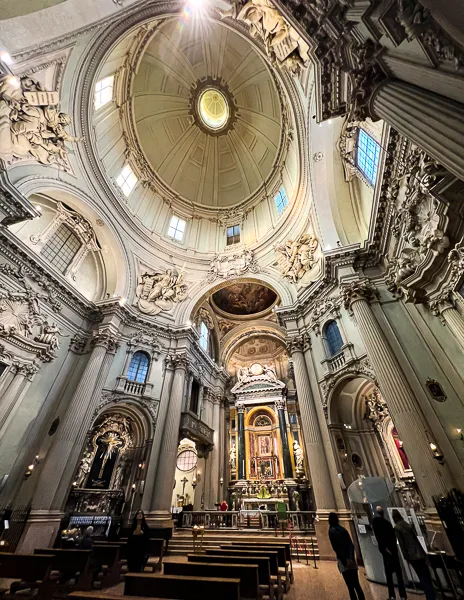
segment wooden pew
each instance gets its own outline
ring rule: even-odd
[[[241,557],[250,560],[255,556],[267,556],[270,560],[269,565],[270,563],[271,580],[275,582],[277,595],[278,600],[283,596],[283,586],[280,574],[277,551],[265,550],[259,551],[251,550],[235,549],[231,546],[226,548],[216,549],[206,549],[206,555],[240,556]]]
[[[191,600],[205,600],[205,598],[212,598],[219,597],[223,600],[240,600],[240,579],[234,578],[220,578],[151,574],[147,573],[135,574],[130,573],[125,576],[125,584],[124,595]]]
[[[267,545],[259,543],[254,544],[240,543],[234,543],[231,545],[221,545],[221,548],[236,548],[254,550],[276,550],[278,553],[278,560],[284,587],[286,594],[289,590],[291,581],[290,576],[289,565],[287,561],[287,553],[285,546],[276,544],[272,545]]]
[[[120,546],[115,544],[95,544],[93,547],[94,562],[98,565],[100,565],[103,576],[101,580],[101,588],[110,587],[119,583],[120,581],[121,570],[120,553]]]
[[[167,552],[169,540],[172,538],[173,532],[173,528],[149,528],[149,534],[150,538],[155,539],[163,539],[165,542],[165,552]],[[122,528],[120,534],[120,541],[126,541],[130,534],[132,530],[131,528]]]
[[[273,583],[271,579],[270,565],[270,561],[269,557],[261,556],[254,556],[248,560],[258,565],[258,575],[260,590],[260,592],[263,587],[268,593],[270,600],[274,600],[274,590]],[[189,562],[205,563],[226,564],[242,564],[244,561],[243,557],[238,556],[234,556],[195,554],[188,554],[187,558]]]
[[[53,571],[58,571],[61,575],[58,581],[62,580],[58,587],[65,588],[70,591],[79,590],[83,591],[92,589],[93,581],[93,575],[91,561],[91,550],[46,548],[44,549],[34,549],[34,555],[40,554],[52,556],[51,563]],[[68,583],[71,578],[75,580],[74,586]]]
[[[157,562],[149,564],[148,566],[152,566],[153,571],[161,571],[165,549],[165,543],[167,544],[166,540],[162,538],[150,538],[148,542],[147,551],[151,558],[158,558]]]
[[[290,583],[294,583],[294,579],[292,558],[291,543],[289,542],[278,540],[274,541],[260,540],[257,542],[251,542],[247,541],[239,542],[232,542],[232,546],[238,545],[243,547],[244,546],[254,546],[256,545],[270,548],[273,546],[284,546],[286,555],[287,564],[290,568]]]
[[[211,563],[194,562],[180,563],[172,563],[166,562],[164,565],[164,575],[171,575],[192,576],[220,578],[236,578],[240,579],[240,598],[250,600],[259,600],[259,591],[258,568],[258,564],[224,564],[211,562]]]
[[[41,600],[51,600],[55,589],[57,585],[51,580],[52,562],[53,557],[49,555],[35,554],[20,554],[2,553],[0,563],[0,578],[19,580],[11,583],[9,593],[2,594],[3,598],[14,594],[19,591],[30,590],[32,594],[21,594],[21,598],[30,598],[34,593],[34,599]]]

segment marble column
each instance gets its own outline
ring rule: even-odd
[[[422,88],[400,81],[388,81],[379,86],[374,92],[370,102],[370,107],[373,115],[384,120],[438,161],[442,165],[459,178],[464,181],[464,104],[459,103]]]
[[[220,442],[220,433],[219,428],[220,410],[219,406],[220,402],[220,397],[215,394],[213,401],[213,422],[212,427],[214,431],[213,438],[213,448],[211,452],[211,477],[210,481],[211,491],[209,508],[213,509],[215,508],[215,504],[219,502],[219,466],[220,450],[219,446]]]
[[[316,414],[325,451],[336,507],[340,510],[344,510],[346,506],[342,491],[338,477],[338,471],[325,414],[320,389],[318,385],[314,385],[314,391]],[[306,363],[310,380],[316,382],[317,378],[316,370],[314,364],[314,358],[309,344],[308,343],[305,355]]]
[[[237,463],[237,475],[239,480],[243,480],[246,479],[246,472],[245,463],[246,459],[245,452],[245,431],[244,424],[245,408],[244,404],[239,402],[236,405],[238,424],[238,434]]]
[[[430,303],[430,309],[434,315],[440,317],[444,325],[446,325],[454,336],[459,345],[464,349],[464,319],[460,312],[455,308],[453,300],[448,296],[451,296],[447,293],[444,299],[435,300]]]
[[[429,427],[413,392],[396,356],[382,330],[371,308],[370,303],[377,300],[377,291],[368,279],[345,284],[342,288],[342,296],[346,307],[351,310],[378,380],[381,393],[387,404],[391,417],[402,440],[424,500],[429,507],[434,507],[432,496],[444,493],[456,486],[446,464],[441,466],[433,457],[430,447],[431,438],[427,434]]]
[[[336,505],[329,473],[329,469],[317,417],[314,397],[312,392],[304,355],[306,344],[304,339],[300,336],[291,339],[289,343],[289,350],[291,354],[294,368],[295,380],[298,401],[303,429],[303,434],[313,491],[317,510],[322,511],[334,509]]]
[[[218,488],[219,492],[219,496],[218,501],[221,502],[225,499],[224,490],[225,468],[224,464],[225,462],[225,454],[226,450],[225,443],[225,404],[224,399],[222,396],[220,400],[219,411],[219,469],[218,478],[219,486]]]
[[[17,406],[23,394],[29,372],[32,368],[36,373],[39,369],[35,364],[17,364],[12,367],[14,371],[14,377],[0,400],[0,439],[2,436],[4,427]]]
[[[281,438],[283,459],[284,473],[285,478],[293,478],[293,471],[290,453],[289,443],[287,429],[286,417],[285,400],[281,399],[276,402],[275,408],[278,415],[279,429]]]
[[[91,426],[95,410],[101,397],[101,391],[107,378],[109,370],[119,343],[115,333],[105,329],[95,332],[92,341],[93,348],[83,374],[75,391],[72,399],[54,437],[53,443],[47,455],[33,501],[34,509],[63,511],[87,433]]]
[[[171,505],[176,466],[179,441],[179,432],[182,409],[186,375],[189,363],[187,353],[172,356],[175,366],[170,397],[161,444],[160,458],[156,475],[153,500],[153,508],[151,516],[159,525],[172,523],[171,510]]]
[[[161,460],[160,451],[166,420],[168,408],[170,401],[172,382],[174,373],[175,361],[173,356],[167,355],[165,361],[165,365],[164,376],[154,434],[147,470],[143,496],[142,501],[142,508],[147,514],[147,518],[150,519],[150,513],[155,507],[155,484],[158,467]]]

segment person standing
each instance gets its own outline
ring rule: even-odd
[[[420,543],[413,527],[403,519],[399,511],[395,509],[392,512],[392,517],[395,524],[394,530],[404,557],[413,568],[418,577],[425,594],[427,600],[436,600],[436,595],[434,590],[431,576],[426,561],[426,553]]]
[[[148,560],[148,555],[147,550],[149,538],[149,528],[142,510],[138,510],[134,517],[130,534],[128,538],[128,571],[138,573],[143,572]]]
[[[395,589],[393,581],[393,573],[396,573],[399,591],[401,600],[405,600],[407,596],[397,549],[397,542],[395,532],[390,522],[384,518],[384,512],[382,506],[376,506],[376,515],[372,521],[373,530],[378,544],[378,548],[383,557],[384,567],[387,583],[389,596],[389,600],[393,600],[396,598]]]
[[[350,595],[350,600],[366,600],[358,578],[358,567],[355,558],[355,549],[351,538],[347,530],[339,524],[339,519],[336,513],[331,512],[328,519],[329,525],[329,537],[332,547],[336,554],[338,562],[338,568],[344,579]]]

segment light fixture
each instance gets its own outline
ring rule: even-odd
[[[444,456],[442,452],[439,449],[436,443],[431,441],[429,444],[434,459],[442,465],[444,464]]]
[[[39,455],[36,455],[32,463],[28,465],[27,470],[24,475],[24,478],[27,479],[31,476],[33,471],[35,467],[39,462]]]
[[[135,491],[136,489],[136,483],[133,483],[132,486],[132,490]]]
[[[73,487],[77,487],[77,481],[74,481],[72,484]]]
[[[10,54],[6,51],[1,51],[0,54],[0,60],[9,65],[13,64],[13,60]]]
[[[219,481],[221,486],[223,485],[224,481],[223,477],[221,476]]]

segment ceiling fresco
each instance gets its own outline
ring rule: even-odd
[[[233,284],[220,290],[213,294],[212,299],[213,303],[222,311],[231,315],[246,316],[260,313],[270,308],[276,302],[277,298],[276,293],[266,286],[252,283],[240,283]]]

